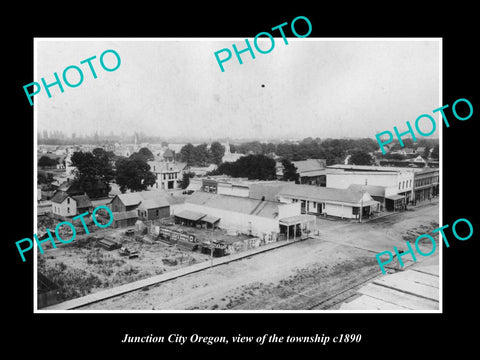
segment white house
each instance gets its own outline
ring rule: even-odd
[[[51,200],[52,204],[52,213],[56,216],[62,218],[68,218],[73,217],[82,213],[91,211],[93,207],[91,202],[89,198],[86,194],[82,195],[68,195],[65,191],[57,190]]]
[[[150,166],[150,171],[154,173],[156,177],[155,184],[149,188],[151,189],[158,190],[171,190],[178,189],[184,173],[188,168],[186,163],[175,162],[157,161],[147,161]]]

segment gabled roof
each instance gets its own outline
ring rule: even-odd
[[[153,191],[146,191],[121,194],[116,195],[122,203],[126,206],[132,206],[147,202],[145,206],[162,207],[169,206],[169,202],[168,202],[164,193],[159,191],[151,190]]]
[[[176,214],[175,215],[175,216],[181,218],[193,221],[197,221],[205,217],[207,215],[206,214],[194,211],[188,210],[183,210]]]
[[[118,194],[114,197],[118,197],[125,207],[126,206],[139,205],[140,203],[143,199],[139,194],[140,193],[133,192],[135,193]]]
[[[141,205],[140,203],[139,209],[147,210],[150,209],[154,209],[158,208],[167,207],[170,205],[168,201],[164,198],[154,198],[156,199],[152,199],[142,200]]]
[[[59,204],[63,202],[69,196],[66,192],[61,190],[57,190],[54,194],[52,198],[51,199],[52,202],[59,203]]]
[[[81,208],[90,207],[92,206],[92,204],[89,197],[86,195],[78,195],[74,196],[71,196],[71,198],[75,200],[77,204],[77,208]]]

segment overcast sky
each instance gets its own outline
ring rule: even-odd
[[[37,69],[35,81],[39,82],[43,76],[47,83],[54,82],[54,71],[61,77],[64,68],[70,65],[80,66],[84,71],[84,82],[76,88],[64,87],[65,92],[61,94],[57,86],[51,88],[53,98],[48,98],[44,90],[34,98],[37,109],[37,132],[60,130],[67,134],[91,134],[95,131],[131,134],[135,131],[166,137],[188,136],[212,139],[223,137],[268,139],[273,138],[289,139],[310,137],[372,137],[380,131],[391,130],[395,126],[406,129],[405,121],[414,122],[417,117],[442,105],[439,98],[440,81],[439,40],[404,40],[384,39],[377,41],[306,38],[302,39],[288,38],[289,45],[285,45],[282,38],[275,38],[275,47],[269,54],[260,54],[254,49],[256,58],[252,59],[248,52],[242,54],[243,64],[239,64],[234,55],[229,61],[224,63],[225,72],[221,72],[213,53],[223,48],[231,48],[234,42],[240,50],[245,47],[245,39],[234,39],[173,40],[117,39],[107,40],[37,39]],[[108,48],[118,52],[121,58],[121,65],[116,71],[106,72],[99,65],[100,54]],[[87,65],[79,62],[94,55],[98,56],[93,62],[98,78],[94,80]],[[115,64],[113,54],[109,54],[104,58],[110,67]],[[267,50],[270,43],[268,39],[259,45]],[[69,75],[70,82],[75,82],[74,70]]]

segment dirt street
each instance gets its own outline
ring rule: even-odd
[[[362,224],[345,221],[318,220],[319,236],[287,246],[159,284],[147,290],[141,290],[86,306],[81,309],[124,310],[140,309],[151,310],[284,310],[335,309],[347,297],[353,295],[355,288],[382,274],[375,257],[378,252],[389,250],[393,252],[393,246],[406,249],[405,240],[414,241],[419,234],[429,233],[439,226],[439,207],[437,201],[394,215]],[[424,252],[431,250],[431,244],[426,243]],[[429,258],[418,256],[417,263]],[[434,237],[438,245],[438,235]]]

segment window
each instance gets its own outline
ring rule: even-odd
[[[401,188],[401,183],[399,182],[398,190],[399,189]]]
[[[70,198],[67,198],[67,204],[70,204]]]
[[[67,213],[70,213],[70,209],[71,208],[67,207]]]
[[[159,210],[157,208],[156,212],[156,216],[159,216]]]

